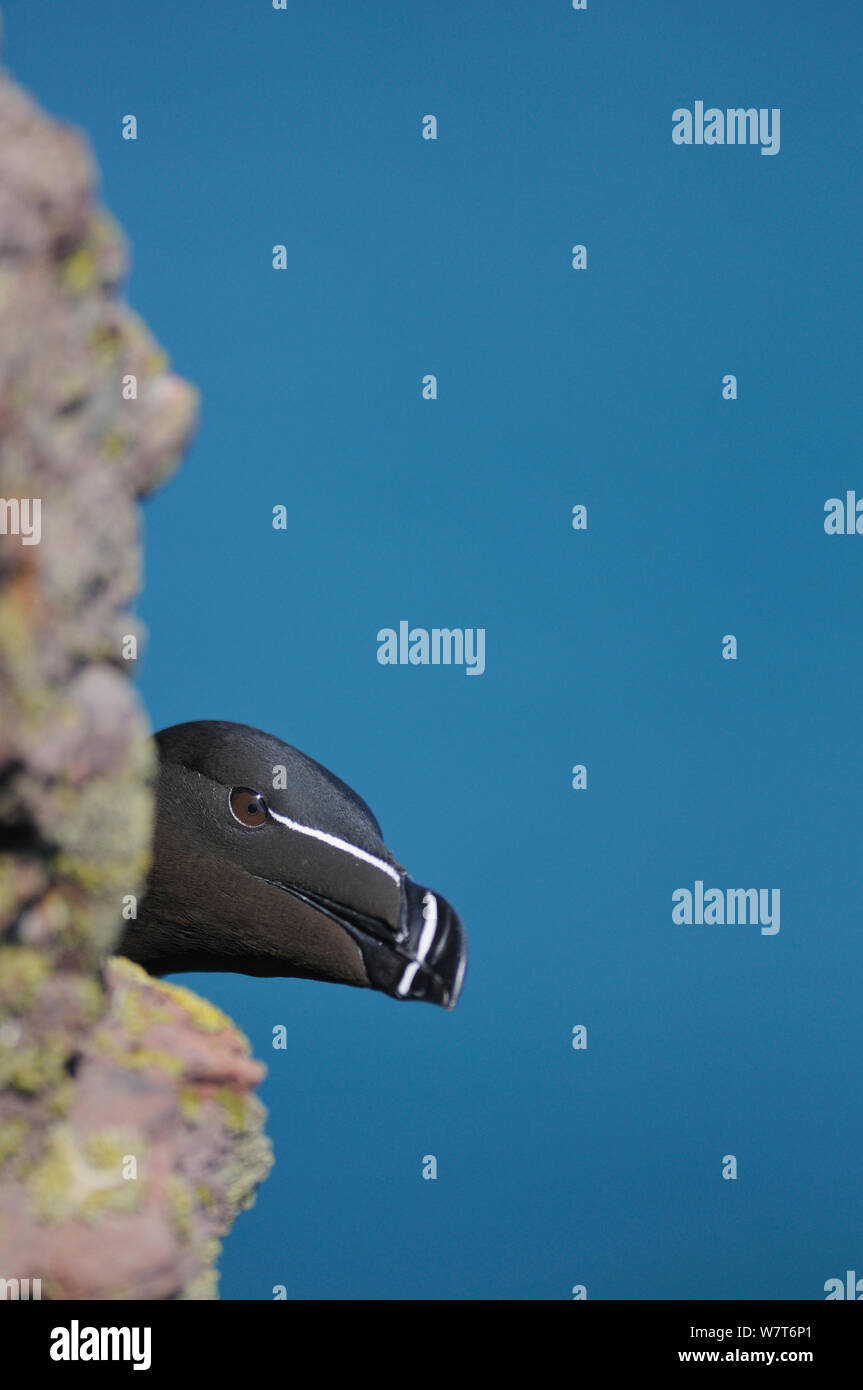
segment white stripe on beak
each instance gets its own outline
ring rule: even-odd
[[[423,918],[424,922],[418,943],[416,959],[408,965],[397,988],[397,993],[403,996],[408,993],[416,974],[427,955],[436,934],[438,919],[437,899],[432,892],[426,892],[423,899]]]

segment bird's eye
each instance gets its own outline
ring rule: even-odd
[[[256,827],[264,824],[267,819],[267,807],[263,797],[258,793],[248,788],[239,787],[231,790],[229,798],[229,805],[234,818],[245,826]]]

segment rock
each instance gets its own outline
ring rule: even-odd
[[[123,904],[140,897],[149,861],[153,816],[154,754],[146,717],[129,682],[128,637],[143,637],[127,607],[140,582],[139,499],[169,474],[193,430],[197,406],[194,390],[169,372],[163,352],[117,292],[128,259],[122,236],[96,200],[94,166],[83,138],[49,119],[6,74],[0,74],[0,1278],[41,1279],[43,1298],[131,1298],[212,1297],[219,1240],[265,1176],[272,1161],[254,1089],[264,1073],[233,1024],[206,1002],[109,955],[120,933]]]

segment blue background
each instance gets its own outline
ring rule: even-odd
[[[270,1068],[263,1092],[278,1161],[253,1210],[239,1219],[222,1256],[222,1296],[267,1300],[278,1283],[294,1298],[567,1298],[583,1282],[590,1298],[824,1298],[824,1280],[863,1267],[861,1236],[860,538],[824,535],[824,500],[862,486],[858,403],[861,380],[859,6],[803,0],[591,4],[580,14],[565,0],[377,0],[182,3],[46,5],[7,0],[5,61],[44,107],[87,131],[102,170],[104,197],[134,243],[129,298],[204,398],[200,434],[180,474],[146,506],[146,587],[139,608],[151,631],[140,684],[155,727],[198,717],[245,721],[277,734],[331,767],[371,803],[391,848],[417,878],[450,897],[468,925],[471,957],[463,999],[454,1014],[326,984],[207,975],[186,979],[236,1018]],[[406,618],[413,625],[487,628],[487,671],[379,666],[375,633]],[[781,152],[673,145],[671,111],[694,104],[782,108]],[[782,931],[673,925],[671,892],[694,883],[781,888]],[[438,374],[439,400],[421,400],[423,374]],[[573,504],[589,506],[589,530],[571,530]],[[573,243],[588,245],[588,271],[571,270]],[[572,764],[588,765],[588,790],[571,790]],[[425,113],[439,117],[438,142],[420,139]],[[739,660],[721,660],[723,634],[738,636]],[[288,272],[271,269],[273,244],[288,246]],[[126,112],[139,119],[137,143],[120,139]],[[720,398],[727,372],[738,375],[739,400]],[[437,1155],[438,1181],[421,1179],[422,1157]],[[726,1153],[739,1159],[738,1181],[720,1178]],[[274,1025],[288,1027],[288,1050],[272,1051]],[[577,1023],[589,1029],[587,1052],[570,1047]],[[287,532],[270,525],[277,503],[289,509]]]

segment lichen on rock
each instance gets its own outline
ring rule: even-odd
[[[83,137],[49,119],[4,72],[0,73],[0,1277],[42,1280],[43,1296],[58,1298],[194,1298],[215,1296],[218,1244],[239,1210],[250,1204],[272,1161],[256,1090],[264,1072],[229,1018],[190,991],[161,982],[111,953],[120,933],[123,901],[140,898],[148,868],[153,820],[154,751],[146,716],[130,683],[123,639],[144,634],[127,609],[141,582],[139,500],[171,471],[190,437],[198,407],[194,390],[168,371],[166,356],[117,292],[129,259],[122,234],[96,200],[94,167]]]

